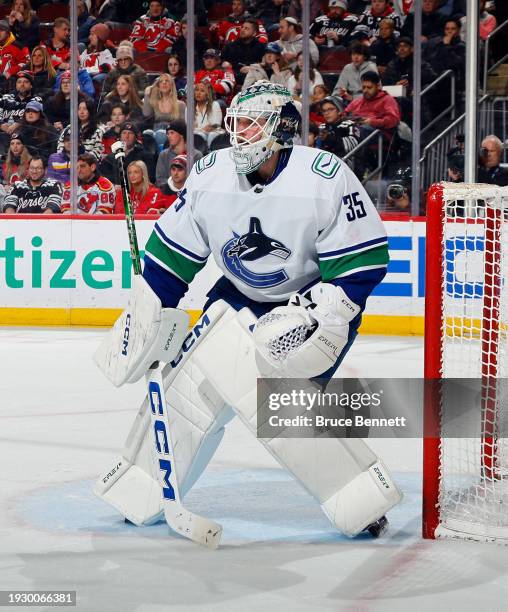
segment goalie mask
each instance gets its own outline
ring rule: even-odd
[[[293,102],[289,90],[285,87],[262,79],[236,95],[226,112],[225,127],[230,136],[232,148],[231,156],[235,163],[238,174],[249,174],[255,170],[272,156],[275,151],[293,146],[293,140],[298,128],[300,115]]]

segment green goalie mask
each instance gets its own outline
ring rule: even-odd
[[[238,174],[249,174],[255,170],[273,155],[275,151],[293,146],[293,141],[299,125],[300,115],[293,102],[289,90],[281,85],[262,80],[257,82],[236,95],[226,112],[225,127],[230,136],[230,140],[232,147],[232,157],[235,163]]]

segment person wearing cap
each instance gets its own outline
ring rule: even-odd
[[[235,76],[233,70],[229,69],[225,69],[221,67],[221,53],[217,49],[208,48],[203,55],[203,60],[204,68],[195,72],[195,83],[206,82],[210,83],[216,96],[222,98],[227,98],[232,93],[235,86]]]
[[[106,94],[112,90],[119,76],[131,76],[134,80],[136,88],[140,97],[148,85],[148,78],[145,70],[140,66],[134,62],[134,54],[132,44],[125,44],[129,41],[122,41],[117,50],[116,55],[116,65],[107,75],[103,87],[103,93]]]
[[[268,35],[262,21],[253,17],[253,16],[247,9],[247,2],[244,0],[233,0],[231,5],[232,7],[232,13],[224,20],[218,23],[212,23],[209,27],[212,43],[223,47],[228,43],[238,40],[242,24],[248,19],[255,19],[258,25],[256,37],[259,42],[265,44],[268,42]]]
[[[128,164],[126,171],[128,182],[130,200],[135,214],[149,214],[159,216],[169,207],[173,200],[164,195],[160,189],[155,186],[150,182],[146,165],[143,161],[137,160]],[[125,210],[123,194],[121,190],[117,190],[117,194],[114,212],[116,214],[125,214]]]
[[[233,68],[235,75],[236,82],[242,85],[251,65],[254,63],[261,62],[265,51],[265,44],[261,43],[257,38],[258,30],[259,26],[256,20],[252,18],[248,18],[241,25],[238,39],[226,44],[224,50],[223,55],[224,65]]]
[[[139,52],[170,53],[174,43],[180,35],[180,23],[172,18],[165,7],[162,0],[150,0],[148,12],[137,19],[134,23],[133,29],[129,39],[133,44],[134,48]]]
[[[270,42],[265,49],[265,53],[261,62],[250,66],[242,88],[243,90],[252,85],[259,80],[268,80],[274,83],[279,83],[287,87],[289,81],[292,76],[292,72],[289,68],[288,63],[282,55],[282,48],[275,42]]]
[[[29,70],[33,76],[33,90],[35,94],[39,95],[45,99],[51,95],[56,79],[56,72],[52,64],[47,48],[42,45],[36,45],[33,50],[30,59]]]
[[[125,166],[134,161],[141,160],[147,165],[150,180],[153,184],[155,180],[155,161],[152,156],[144,148],[140,141],[141,134],[137,124],[131,121],[127,121],[120,127],[120,140],[124,143],[125,151],[125,156],[124,160]],[[121,185],[121,182],[117,163],[114,154],[110,152],[102,161],[100,165],[101,174],[108,178],[116,185]]]
[[[368,46],[355,40],[349,47],[351,62],[345,65],[341,72],[338,80],[333,90],[333,94],[341,97],[347,101],[361,97],[362,93],[362,84],[361,79],[362,75],[368,72],[377,72],[377,67],[374,61],[370,61],[370,50]]]
[[[112,69],[116,65],[116,61],[111,52],[105,45],[110,33],[109,27],[105,24],[101,23],[97,23],[90,28],[89,43],[85,50],[80,54],[80,68],[87,71],[95,83],[101,83],[105,80],[106,76]]]
[[[40,21],[35,11],[34,12],[28,0],[14,0],[11,6],[11,10],[6,19],[10,25],[11,31],[20,45],[28,48],[30,52],[39,42],[39,31]]]
[[[7,87],[9,79],[15,76],[20,69],[24,69],[29,64],[29,52],[28,48],[18,41],[16,39],[14,35],[11,31],[10,26],[7,20],[4,19],[0,21],[0,86],[3,91]]]
[[[357,17],[347,12],[348,8],[348,4],[347,0],[329,0],[326,14],[318,16],[312,23],[310,27],[310,34],[315,43],[319,46],[326,47],[334,47],[338,45],[344,46],[348,45],[350,36],[357,23]]]
[[[388,0],[371,0],[370,6],[366,8],[362,14],[358,17],[357,25],[350,36],[354,40],[359,33],[359,38],[364,39],[367,44],[372,44],[379,35],[379,25],[382,20],[388,18],[393,20],[396,36],[400,33],[402,26],[402,18],[396,13]]]
[[[325,122],[319,126],[319,136],[316,143],[317,147],[333,153],[338,156],[342,157],[357,146],[360,141],[360,130],[357,124],[353,121],[345,117],[343,101],[337,96],[332,95],[324,98],[321,102],[321,111]]]
[[[47,160],[50,154],[56,150],[58,138],[58,131],[47,120],[44,114],[43,104],[37,100],[33,99],[26,104],[23,116],[20,123],[19,132],[29,152],[33,155],[39,154]]]
[[[31,156],[24,144],[21,137],[18,133],[14,132],[11,136],[10,143],[6,158],[2,165],[2,173],[4,185],[13,186],[16,181],[24,180],[27,176],[29,163]]]
[[[280,20],[279,31],[280,38],[277,42],[282,48],[282,54],[288,62],[290,67],[293,72],[296,67],[297,54],[303,50],[303,36],[301,32],[301,27],[298,21],[293,17],[286,17]],[[319,51],[315,41],[309,38],[309,50],[310,56],[315,66],[319,64]]]
[[[170,123],[167,129],[167,135],[168,145],[158,156],[156,168],[156,178],[155,183],[157,187],[163,189],[170,175],[170,165],[172,160],[178,156],[187,154],[186,133],[186,126],[185,122],[177,120]],[[202,153],[195,148],[193,163],[202,157]]]
[[[397,42],[397,46],[396,57],[388,63],[383,79],[384,85],[401,85],[406,88],[408,95],[412,94],[413,72],[413,43],[411,39],[402,35]],[[422,59],[420,70],[422,88],[437,78],[437,75],[429,63]]]
[[[83,153],[78,156],[77,165],[77,170],[78,186],[76,196],[78,214],[112,214],[115,206],[116,192],[115,187],[109,179],[101,175],[98,166],[97,158],[92,153]],[[62,209],[62,213],[71,213],[71,191],[70,180],[64,186]]]
[[[177,198],[179,193],[184,187],[187,176],[187,155],[179,155],[172,160],[170,166],[170,175],[166,183],[162,188],[162,192],[167,198],[171,205]]]
[[[64,17],[57,17],[53,23],[53,34],[43,43],[48,49],[53,65],[56,69],[62,71],[70,69],[70,23],[68,19]]]

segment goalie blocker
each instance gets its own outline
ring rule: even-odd
[[[164,371],[164,386],[168,403],[171,407],[169,424],[173,438],[178,486],[183,497],[209,462],[222,438],[225,424],[236,414],[255,436],[257,429],[257,393],[256,382],[259,372],[256,363],[256,347],[251,330],[255,327],[256,319],[247,307],[238,312],[219,300],[208,309],[184,342],[182,350]],[[346,535],[354,536],[378,521],[382,526],[384,514],[402,498],[383,463],[362,440],[330,439],[293,439],[279,438],[259,440],[280,464],[288,470],[321,505],[324,512],[335,526]],[[96,485],[96,493],[117,508],[125,516],[137,524],[149,524],[161,517],[162,499],[150,458],[149,421],[144,405],[140,410],[129,437],[124,454]]]

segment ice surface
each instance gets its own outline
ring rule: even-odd
[[[111,508],[92,496],[92,483],[119,451],[144,392],[143,383],[115,390],[94,367],[91,357],[103,331],[3,328],[0,335],[0,589],[69,589],[78,591],[77,611],[156,612],[164,610],[261,611],[358,610],[503,610],[508,599],[508,548],[457,541],[424,542],[420,538],[421,442],[410,440],[379,440],[372,442],[394,472],[405,495],[403,503],[389,514],[391,528],[385,539],[374,541],[367,536],[349,540],[333,530],[315,502],[281,469],[239,422],[232,422],[212,464],[186,499],[190,509],[224,524],[223,544],[218,551],[210,551],[174,535],[163,524],[141,529],[126,524]],[[422,370],[422,339],[370,337],[359,337],[340,372],[344,376],[421,376]]]

